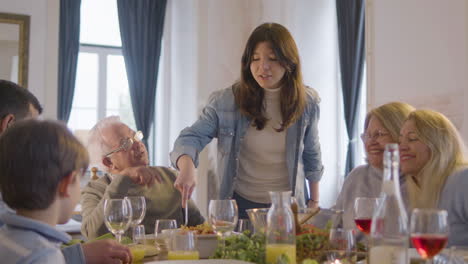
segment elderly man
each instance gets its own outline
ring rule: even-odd
[[[88,141],[88,146],[91,164],[96,164],[100,169],[106,171],[105,175],[97,180],[92,181],[83,189],[81,202],[83,219],[82,234],[90,239],[109,232],[104,223],[103,211],[104,200],[108,198],[123,198],[127,196],[145,196],[147,209],[143,223],[147,232],[153,232],[156,219],[176,219],[178,225],[184,224],[184,211],[181,205],[181,194],[173,185],[176,178],[176,171],[163,167],[148,167],[148,154],[145,146],[141,141],[143,136],[140,131],[136,132],[120,121],[119,117],[113,116],[102,120],[91,129]],[[191,199],[188,203],[188,226],[204,223],[204,219]]]
[[[10,81],[0,80],[0,134],[17,121],[28,118],[35,118],[42,113],[42,108],[39,102],[35,96],[27,90]],[[108,239],[82,244],[77,244],[61,249],[67,263],[79,264],[86,263],[121,263],[122,260],[125,263],[131,261],[131,255],[128,247],[123,246],[113,240]],[[0,212],[11,210],[0,198]],[[2,226],[1,221],[0,226]]]

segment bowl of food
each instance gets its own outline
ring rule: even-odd
[[[181,227],[181,230],[194,231],[196,235],[197,243],[196,241],[196,246],[199,253],[200,258],[208,258],[214,254],[218,245],[218,239],[216,234],[212,228],[208,223],[205,223],[200,225],[190,227],[184,226]]]

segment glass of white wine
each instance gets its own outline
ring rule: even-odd
[[[132,210],[131,205],[127,199],[106,199],[104,203],[104,219],[106,226],[110,232],[114,234],[120,244],[122,234],[126,231],[130,224],[132,217]]]

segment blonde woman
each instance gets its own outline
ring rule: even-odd
[[[440,208],[448,211],[450,230],[449,245],[468,245],[468,193],[465,189],[468,185],[468,165],[464,154],[465,146],[456,128],[443,114],[430,110],[418,110],[411,113],[401,129],[400,138],[400,148],[401,170],[407,180],[407,185],[411,208]]]
[[[383,163],[383,154],[386,144],[393,143],[397,143],[400,129],[407,117],[414,109],[411,105],[400,102],[391,102],[373,109],[367,114],[364,125],[364,132],[361,136],[365,147],[367,164],[357,167],[350,172],[345,181],[336,203],[336,208],[344,210],[344,224],[345,228],[351,229],[355,228],[354,218],[353,214],[354,202],[357,197],[378,197],[381,191]]]

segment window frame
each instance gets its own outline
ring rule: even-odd
[[[107,92],[108,88],[107,77],[107,68],[108,64],[107,60],[109,55],[118,55],[123,56],[122,49],[123,48],[115,46],[99,45],[84,43],[80,43],[79,49],[79,53],[87,53],[96,54],[98,57],[98,71],[97,75],[98,81],[97,85],[98,89],[97,94],[97,109],[96,113],[98,121],[106,117],[107,101]]]

